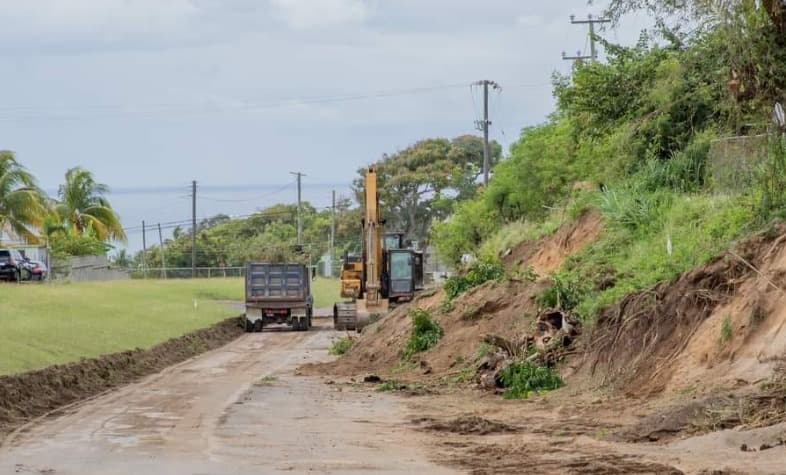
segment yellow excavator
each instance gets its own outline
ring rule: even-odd
[[[360,256],[352,256],[345,252],[341,274],[341,297],[352,299],[334,304],[334,327],[338,330],[354,330],[359,331],[368,324],[372,314],[384,314],[389,310],[391,303],[412,300],[416,290],[421,290],[423,286],[423,253],[404,247],[404,236],[400,233],[384,233],[385,220],[380,216],[376,169],[372,166],[366,170],[364,189],[364,216],[362,220],[362,248]]]

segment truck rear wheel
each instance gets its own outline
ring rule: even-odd
[[[249,332],[247,333],[253,332],[254,328],[254,324],[247,318],[245,318],[244,323],[244,328],[245,332]]]
[[[260,320],[255,321],[253,331],[256,332],[262,332],[263,328],[263,322],[260,318]]]

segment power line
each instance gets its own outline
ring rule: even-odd
[[[110,118],[121,118],[148,117],[159,115],[189,115],[211,113],[226,111],[248,111],[292,107],[306,105],[347,102],[431,93],[466,87],[466,83],[461,83],[393,90],[386,90],[370,93],[354,95],[344,95],[308,98],[290,98],[267,102],[243,101],[233,104],[204,104],[196,106],[183,104],[174,104],[148,105],[135,110],[127,110],[134,106],[124,105],[86,106],[68,106],[60,108],[65,114],[52,114],[52,107],[44,106],[25,106],[0,108],[0,112],[39,111],[44,113],[36,114],[0,117],[0,122],[20,122],[32,120],[84,120]],[[542,87],[551,83],[541,84],[522,84],[511,87]],[[80,113],[80,108],[90,110],[98,110],[99,113],[85,115]]]
[[[25,115],[14,117],[0,117],[0,122],[11,122],[40,119],[49,120],[76,120],[100,118],[115,118],[142,117],[159,114],[172,115],[187,115],[205,113],[213,113],[223,111],[248,111],[307,105],[348,102],[370,99],[385,98],[428,93],[466,87],[464,83],[393,90],[385,90],[371,93],[352,95],[344,95],[308,98],[291,98],[267,102],[243,101],[239,103],[218,105],[214,104],[205,104],[198,106],[178,105],[174,104],[158,106],[147,106],[149,109],[127,110],[130,106],[124,105],[118,105],[98,107],[109,112],[86,115],[73,114],[53,115],[50,108],[40,108],[47,114]],[[71,107],[71,111],[65,108],[66,112],[79,111],[77,107]],[[0,112],[4,111],[11,112],[15,110],[0,108]],[[35,111],[34,107],[30,107],[26,110]]]

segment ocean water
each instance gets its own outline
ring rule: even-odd
[[[114,188],[107,197],[121,219],[128,238],[126,243],[114,243],[117,249],[126,249],[133,254],[142,249],[142,221],[145,220],[147,246],[159,243],[157,224],[161,223],[163,239],[171,238],[172,230],[178,225],[185,229],[191,228],[191,186],[188,184],[180,186],[149,188]],[[197,185],[197,221],[219,214],[224,214],[234,217],[243,217],[278,203],[297,203],[297,187],[294,182],[287,184],[274,184],[223,186]],[[320,184],[302,183],[302,200],[308,202],[318,209],[327,209],[332,205],[332,191],[336,190],[337,200],[341,196],[353,198],[353,194],[349,183],[341,184]]]

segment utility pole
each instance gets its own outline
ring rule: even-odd
[[[143,279],[146,279],[147,275],[146,252],[146,239],[145,222],[146,221],[142,220],[142,230],[143,248],[142,261],[143,275]]]
[[[297,195],[298,199],[297,216],[297,245],[300,246],[302,245],[302,223],[301,200],[301,177],[306,176],[306,175],[300,172],[289,172],[297,177]]]
[[[196,224],[196,199],[197,183],[194,179],[192,182],[192,278],[196,278],[196,235],[197,231]]]
[[[590,13],[585,20],[576,20],[574,15],[570,15],[571,24],[589,24],[590,54],[588,57],[583,55],[579,52],[576,57],[567,57],[563,51],[563,59],[568,60],[577,60],[590,59],[593,61],[597,60],[595,25],[598,24],[610,23],[612,20],[601,18],[594,18]]]
[[[336,193],[334,189],[332,192],[332,217],[330,237],[330,257],[329,264],[330,262],[329,276],[332,277],[333,275],[333,260],[335,257],[335,239],[336,217]]]
[[[162,262],[163,278],[165,281],[167,278],[167,267],[166,263],[165,250],[163,242],[162,235],[161,225],[162,224],[158,223],[158,231],[160,247],[161,254],[162,258]]]
[[[563,50],[562,55],[562,60],[582,61],[587,59],[591,59],[591,57],[590,56],[582,55],[580,51],[577,51],[576,56],[567,56],[565,52]]]
[[[490,159],[489,140],[489,127],[491,123],[488,116],[488,97],[489,85],[495,90],[501,90],[501,86],[492,80],[480,80],[472,85],[483,86],[484,106],[483,104],[484,114],[483,121],[476,121],[476,127],[484,132],[484,147],[483,151],[484,157],[483,165],[484,185],[488,186],[489,176],[489,163]]]

